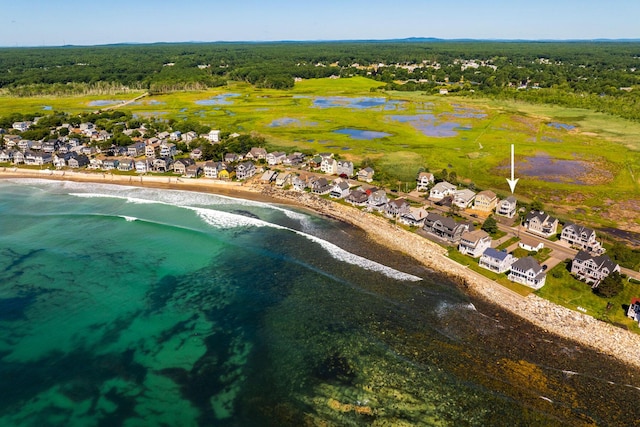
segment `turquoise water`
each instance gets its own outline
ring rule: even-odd
[[[589,420],[599,425],[632,425],[640,393],[638,372],[604,356],[546,334],[492,306],[470,298],[445,279],[421,267],[402,254],[382,250],[350,226],[283,207],[204,194],[129,187],[30,180],[0,181],[0,426],[139,426],[384,425],[581,425]]]

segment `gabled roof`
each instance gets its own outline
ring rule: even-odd
[[[472,231],[468,231],[462,234],[461,238],[468,241],[474,241],[474,242],[484,238],[489,237],[488,233],[481,229],[477,229]]]
[[[536,275],[542,272],[543,270],[542,266],[531,256],[518,259],[512,266],[512,269],[516,269],[522,271],[533,270]]]
[[[563,228],[563,230],[573,229],[574,233],[580,236],[583,232],[584,233],[589,236],[590,236],[596,233],[593,229],[579,225],[571,223],[567,223]]]
[[[604,254],[598,256],[594,256],[587,252],[582,250],[580,250],[573,259],[583,262],[591,260],[596,264],[599,271],[606,267],[612,273],[618,265],[610,259],[610,257]]]
[[[483,252],[483,256],[485,256],[503,261],[509,256],[509,253],[497,250],[498,249],[492,248],[488,248]]]

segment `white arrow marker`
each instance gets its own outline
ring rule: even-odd
[[[514,166],[515,168],[514,159],[514,144],[511,144],[511,179],[507,179],[507,181],[511,190],[512,194],[513,194],[517,183],[519,179],[515,179],[514,176]]]

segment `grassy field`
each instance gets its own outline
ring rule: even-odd
[[[515,145],[516,177],[520,178],[515,195],[522,200],[538,199],[560,216],[593,225],[612,226],[640,232],[640,219],[636,213],[640,206],[640,124],[630,122],[590,111],[519,103],[426,95],[420,93],[380,92],[381,83],[364,78],[307,80],[296,83],[295,88],[288,91],[257,89],[247,84],[231,83],[226,87],[204,92],[186,92],[148,97],[123,108],[137,115],[179,120],[190,119],[230,132],[254,132],[265,137],[272,148],[336,153],[339,157],[359,162],[368,157],[375,162],[378,177],[384,176],[388,184],[412,185],[419,168],[424,167],[435,173],[445,168],[455,171],[461,181],[492,190],[503,196],[509,194],[508,186],[510,146]],[[0,116],[14,111],[46,113],[45,107],[74,113],[99,109],[92,101],[118,101],[133,98],[137,93],[118,96],[62,98],[0,98]],[[387,135],[364,134],[364,140],[334,131],[345,129],[352,131],[383,132]]]

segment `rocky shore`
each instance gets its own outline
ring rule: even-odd
[[[152,187],[208,192],[256,200],[293,204],[348,223],[363,229],[372,240],[386,247],[406,253],[427,267],[444,274],[454,281],[466,287],[468,291],[517,315],[553,334],[573,340],[582,345],[591,347],[597,351],[614,357],[636,367],[640,367],[640,352],[630,350],[640,348],[640,336],[595,319],[590,316],[556,305],[533,294],[523,297],[448,258],[446,250],[438,245],[418,235],[396,227],[384,218],[365,213],[357,209],[327,200],[311,194],[277,189],[270,186],[229,183],[207,180],[191,180],[172,177],[147,177],[53,171],[45,171],[5,168],[0,171],[0,178],[38,178]]]

